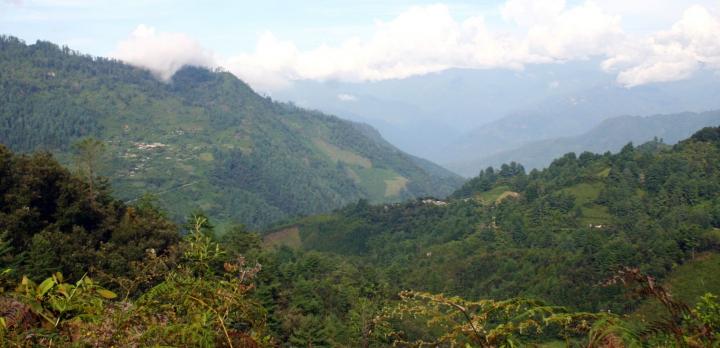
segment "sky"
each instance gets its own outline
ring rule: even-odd
[[[645,84],[684,79],[699,71],[718,73],[720,69],[720,0],[594,0],[394,1],[339,1],[317,0],[291,1],[243,1],[129,0],[119,1],[91,0],[0,0],[0,33],[19,37],[31,43],[39,39],[51,41],[93,55],[114,57],[152,71],[161,79],[168,80],[176,70],[187,64],[224,68],[248,82],[257,90],[270,91],[285,88],[300,79],[320,80],[369,81],[402,78],[455,68],[490,69],[521,69],[530,64],[559,63],[600,57],[601,63],[598,68],[615,75],[618,83],[629,88]]]

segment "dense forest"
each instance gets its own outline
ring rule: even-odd
[[[107,180],[89,171],[98,142],[85,141],[76,146],[76,172],[69,172],[47,153],[19,155],[0,147],[0,270],[0,346],[150,346],[303,347],[460,346],[507,347],[520,345],[610,347],[663,346],[710,347],[720,343],[720,305],[717,301],[720,240],[720,128],[706,128],[673,147],[655,141],[636,147],[629,143],[618,154],[566,154],[545,170],[527,172],[517,163],[484,170],[445,201],[429,197],[396,204],[372,205],[363,200],[329,214],[306,217],[259,234],[240,225],[217,227],[202,214],[192,212],[182,224],[173,224],[150,195],[129,205],[110,196]],[[699,296],[683,293],[688,281]]]
[[[257,227],[295,216],[329,211],[360,199],[376,202],[391,202],[424,195],[447,195],[462,184],[460,177],[431,163],[403,153],[388,143],[372,128],[262,97],[230,73],[190,67],[178,71],[169,83],[159,82],[150,72],[113,60],[83,55],[68,48],[41,41],[29,46],[17,38],[1,36],[0,41],[0,142],[15,151],[51,150],[62,163],[69,164],[74,142],[87,137],[97,138],[107,145],[97,170],[110,180],[118,198],[132,202],[148,192],[153,193],[174,222],[179,222],[188,211],[201,210],[226,227],[236,221]]]
[[[299,236],[301,249],[354,255],[369,263],[385,268],[394,283],[404,288],[450,293],[472,298],[481,297],[501,298],[527,296],[588,311],[609,310],[626,313],[636,304],[625,299],[621,290],[595,286],[623,266],[637,267],[643,272],[662,279],[680,265],[697,258],[713,256],[720,249],[720,150],[715,128],[708,128],[673,147],[657,142],[650,142],[637,147],[629,144],[616,154],[570,153],[556,160],[545,170],[526,173],[521,165],[514,163],[484,170],[452,195],[449,201],[420,199],[401,204],[369,205],[362,202],[347,207],[333,214],[311,217],[280,229],[269,238],[290,235],[290,229]]]

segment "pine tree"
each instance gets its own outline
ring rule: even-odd
[[[302,317],[298,326],[293,332],[290,337],[289,340],[292,346],[313,348],[316,347],[329,347],[331,346],[328,340],[326,328],[321,319],[312,315]]]
[[[101,159],[105,150],[105,144],[101,141],[91,138],[86,138],[74,144],[75,160],[79,174],[85,177],[86,181],[89,186],[89,198],[92,206],[96,206],[96,184],[98,172],[100,171]]]

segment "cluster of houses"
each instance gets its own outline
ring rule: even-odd
[[[427,199],[423,199],[422,202],[423,204],[439,206],[444,206],[448,205],[448,202],[432,198],[425,198]]]
[[[149,150],[166,147],[167,145],[157,142],[153,143],[149,143],[135,142],[134,144],[137,149],[142,150]]]

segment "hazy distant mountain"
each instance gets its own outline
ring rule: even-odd
[[[688,137],[703,127],[720,125],[720,111],[699,113],[686,113],[643,117],[635,116],[624,116],[607,119],[587,132],[578,136],[558,138],[531,142],[514,149],[500,152],[496,154],[471,161],[457,164],[454,168],[459,173],[469,176],[477,173],[488,166],[498,167],[502,164],[513,161],[521,163],[527,169],[546,167],[554,159],[559,157],[568,152],[579,154],[585,151],[597,153],[603,153],[607,151],[616,152],[629,142],[638,145],[651,140],[656,137],[667,144],[673,144]]]
[[[295,102],[300,105],[331,112],[348,119],[365,122],[375,126],[391,143],[408,152],[440,163],[456,167],[460,163],[512,149],[530,141],[578,135],[589,130],[605,119],[625,115],[645,116],[662,113],[699,112],[720,108],[720,75],[700,74],[684,81],[652,84],[629,89],[616,84],[614,75],[602,71],[598,59],[582,62],[569,62],[562,64],[532,65],[522,71],[500,70],[470,70],[454,69],[438,73],[397,80],[355,83],[298,81],[291,89],[274,93],[274,97]]]
[[[148,72],[116,61],[80,55],[47,42],[28,45],[14,38],[0,37],[0,141],[18,151],[49,149],[67,160],[71,144],[80,137],[95,136],[109,144],[106,172],[121,198],[133,199],[147,192],[156,194],[163,205],[178,219],[198,208],[222,221],[235,221],[258,226],[293,215],[326,212],[362,198],[377,202],[398,200],[424,195],[445,196],[461,185],[461,178],[435,165],[404,153],[383,140],[371,127],[263,98],[231,74],[187,67],[177,72],[170,83],[159,82]]]
[[[573,63],[531,66],[524,71],[451,69],[443,72],[395,80],[353,83],[333,81],[322,82],[310,81],[297,81],[291,88],[273,93],[274,98],[291,101],[301,106],[313,108],[336,114],[344,118],[369,123],[378,129],[384,137],[404,151],[436,161],[447,159],[446,148],[469,130],[503,117],[520,108],[528,108],[548,98],[577,91],[603,81],[610,81],[612,77],[597,69],[597,63]]]
[[[464,163],[473,158],[484,157],[514,148],[529,141],[577,135],[589,130],[605,119],[628,114],[643,116],[691,111],[698,112],[720,108],[720,80],[716,75],[697,77],[691,80],[637,87],[629,89],[609,83],[604,83],[580,92],[548,98],[530,108],[518,110],[501,119],[482,126],[469,132],[459,141],[447,147],[446,151],[450,157],[442,163]],[[447,165],[453,168],[457,165]]]

